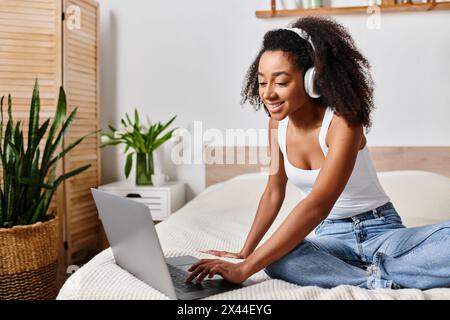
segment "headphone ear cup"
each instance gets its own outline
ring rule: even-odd
[[[316,72],[315,67],[310,67],[306,72],[304,78],[304,86],[305,90],[311,98],[318,98],[321,96],[320,95],[315,89],[314,83],[315,77]]]

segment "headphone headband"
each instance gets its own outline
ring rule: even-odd
[[[305,90],[310,97],[314,98],[318,98],[320,97],[320,93],[316,90],[315,85],[316,70],[314,66],[306,70],[304,77],[304,86]],[[283,30],[288,30],[294,32],[299,36],[310,44],[313,49],[314,53],[315,51],[315,47],[313,43],[309,34],[304,30],[300,28],[283,28]]]
[[[310,43],[314,51],[315,51],[315,48],[310,36],[306,31],[300,28],[282,28],[282,30],[288,30],[294,32],[298,35],[303,39]]]

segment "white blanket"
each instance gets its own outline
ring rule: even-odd
[[[232,179],[224,183],[210,187],[166,220],[156,225],[165,256],[190,255],[200,258],[217,258],[198,251],[202,250],[215,249],[231,251],[238,251],[243,244],[251,225],[261,195],[265,186],[266,177],[252,175],[248,175]],[[211,296],[205,299],[373,299],[450,299],[450,288],[438,288],[424,291],[413,289],[390,290],[386,289],[369,290],[344,285],[331,289],[325,289],[313,286],[303,287],[282,281],[269,279],[261,270],[250,278],[258,284],[237,290]],[[57,299],[168,299],[168,297],[139,280],[115,264],[111,249],[106,249],[74,273],[66,282],[60,291]],[[302,196],[296,188],[288,184],[285,201],[276,220],[261,243],[270,236]],[[223,259],[229,261],[238,261],[234,259]]]

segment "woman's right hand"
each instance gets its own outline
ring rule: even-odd
[[[236,253],[224,251],[214,250],[208,250],[206,251],[200,251],[200,252],[209,254],[214,255],[220,257],[232,258],[237,259],[245,259],[246,257],[245,255],[240,252]]]

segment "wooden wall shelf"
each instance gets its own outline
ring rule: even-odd
[[[274,0],[271,0],[271,10],[265,11],[256,11],[256,17],[261,18],[289,17],[311,15],[326,15],[349,14],[367,14],[369,6],[338,7],[326,7],[307,9],[300,9],[278,10]],[[450,1],[446,1],[444,2],[419,3],[388,5],[382,5],[378,6],[382,12],[410,12],[433,11],[439,11],[450,10]]]

